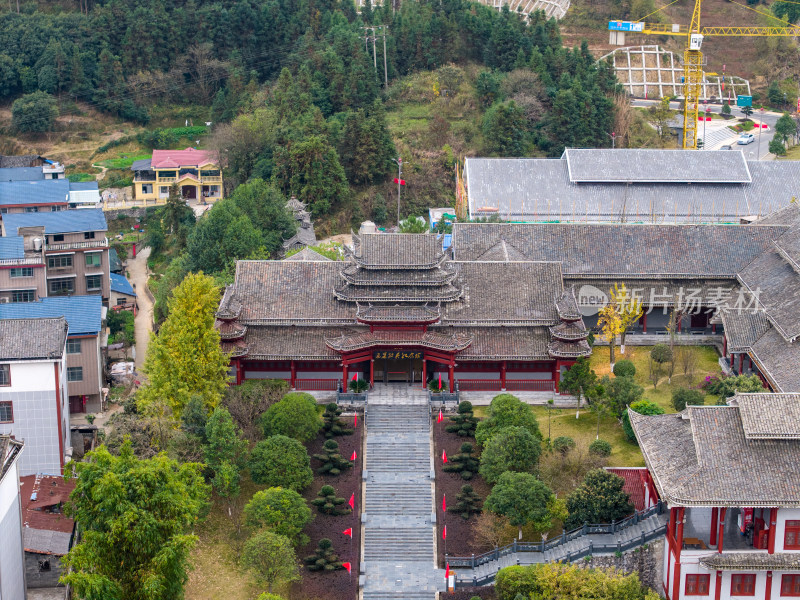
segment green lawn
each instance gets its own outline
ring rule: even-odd
[[[126,155],[116,158],[106,159],[95,163],[96,165],[105,167],[111,169],[129,169],[135,161],[151,158],[151,154],[138,154],[134,155]]]
[[[623,358],[633,361],[637,371],[635,377],[637,382],[644,387],[645,391],[644,397],[658,404],[668,413],[675,412],[671,405],[672,390],[679,387],[695,387],[708,375],[720,376],[721,372],[718,363],[718,355],[715,348],[708,346],[691,347],[697,353],[697,357],[694,377],[690,379],[683,374],[680,364],[676,364],[675,372],[669,384],[666,375],[661,377],[655,389],[649,377],[649,356],[652,346],[632,346],[628,345],[625,355],[620,355],[618,346],[615,357],[617,361]],[[590,359],[592,367],[599,377],[610,374],[609,361],[609,348],[605,346],[595,346]],[[716,397],[709,395],[706,399],[706,404],[712,404],[716,403]]]

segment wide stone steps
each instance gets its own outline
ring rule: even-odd
[[[394,592],[390,591],[369,591],[365,590],[363,593],[363,600],[370,600],[430,600],[434,597],[430,591],[407,591],[399,590]]]
[[[433,532],[431,527],[418,527],[414,528],[365,528],[365,552],[364,557],[365,561],[385,560],[390,561],[394,560],[411,561],[417,560],[422,561],[427,560],[432,562],[433,554]]]

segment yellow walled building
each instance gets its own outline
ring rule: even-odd
[[[184,199],[200,202],[215,202],[223,197],[223,180],[218,158],[214,152],[189,148],[183,150],[154,150],[152,158],[134,162],[131,168],[134,172],[134,200],[144,201],[163,202],[168,198],[171,186],[176,182]]]

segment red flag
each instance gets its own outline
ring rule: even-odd
[[[442,511],[445,512],[446,512],[446,494],[443,494],[442,507]]]
[[[438,385],[440,392],[442,388],[441,373],[442,372],[439,372],[438,379]]]
[[[357,428],[358,424],[358,418],[357,413],[354,413],[354,428]]]
[[[443,414],[441,409],[440,408],[437,419],[437,423],[441,423],[443,420]]]
[[[352,528],[348,528],[342,532],[343,534],[344,535],[349,536],[352,540],[353,534]]]
[[[443,528],[442,538],[445,540],[446,540],[447,534],[447,529],[445,524]]]
[[[446,579],[449,579],[450,573],[449,561],[446,565]]]
[[[356,381],[357,379],[357,373],[354,373],[352,379],[352,381]]]
[[[442,460],[445,465],[448,461],[446,453],[446,452],[443,448],[442,456]]]
[[[406,185],[406,181],[402,179],[394,178],[393,182],[395,183],[399,183],[401,185]]]
[[[353,493],[350,498],[349,503],[350,508],[354,510],[355,503],[354,494],[355,493]]]
[[[351,574],[351,563],[349,562],[343,562],[342,564],[343,568],[344,568],[347,570],[348,574]]]
[[[355,450],[354,450],[350,460],[353,461],[355,461],[357,458],[357,454]]]

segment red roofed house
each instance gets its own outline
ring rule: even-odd
[[[213,202],[223,197],[223,184],[219,161],[215,152],[190,148],[183,150],[154,150],[152,158],[134,162],[131,168],[134,172],[134,199],[146,201],[165,201],[169,195],[171,184],[177,183],[184,199],[209,202]]]
[[[22,509],[23,540],[25,560],[25,577],[28,588],[56,587],[61,573],[61,557],[67,554],[73,543],[74,527],[74,520],[63,515],[63,507],[76,485],[75,479],[65,480],[62,476],[48,475],[28,475],[20,478],[20,490]]]

